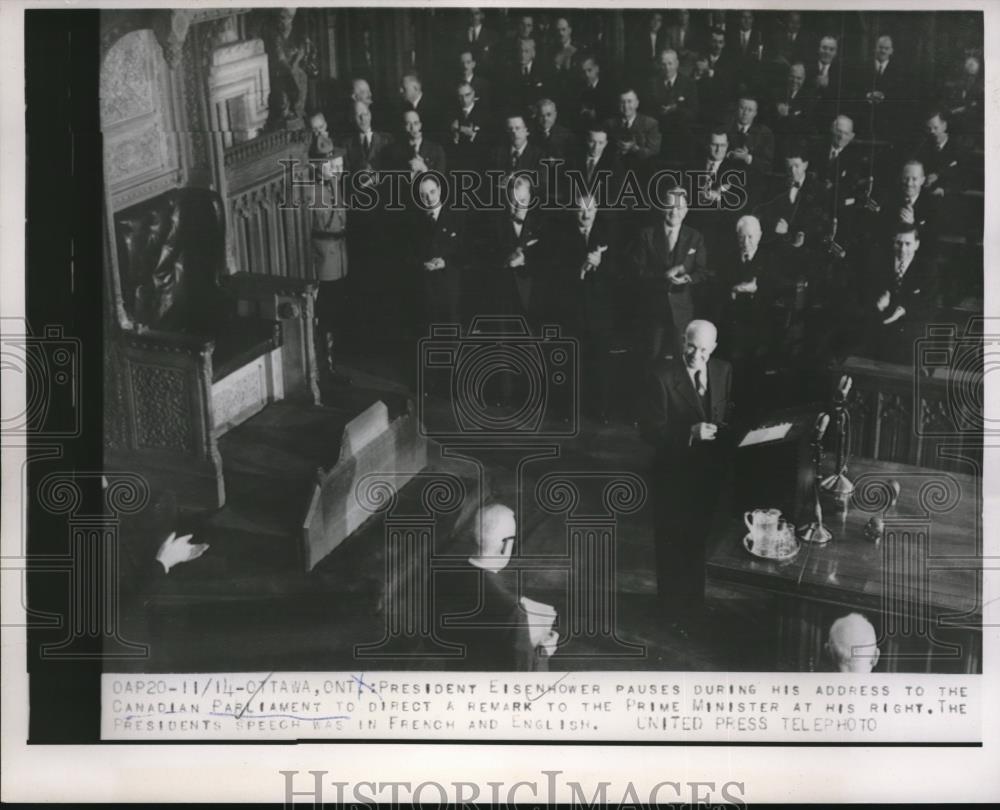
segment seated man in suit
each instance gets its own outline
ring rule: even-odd
[[[776,26],[769,44],[766,48],[765,55],[769,61],[790,64],[797,62],[805,62],[815,53],[815,47],[811,44],[807,33],[803,31],[802,14],[798,11],[790,11],[783,15],[783,20]]]
[[[693,150],[693,139],[691,128],[698,115],[698,89],[695,81],[679,73],[679,58],[676,51],[669,49],[662,52],[659,59],[660,75],[650,83],[650,89],[646,96],[650,112],[657,117],[661,135],[661,156],[670,163],[682,165],[689,161]]]
[[[480,8],[471,8],[468,12],[467,26],[456,47],[470,50],[476,61],[482,64],[483,68],[488,70],[497,57],[496,51],[499,39],[493,30],[485,25],[485,12]]]
[[[925,190],[932,195],[940,197],[961,193],[966,187],[964,172],[966,157],[957,140],[950,136],[948,115],[944,110],[935,109],[926,117],[924,127],[926,136],[914,154],[914,159],[923,165],[926,173]]]
[[[758,102],[754,97],[744,96],[738,100],[735,119],[729,130],[730,158],[741,163],[748,174],[748,184],[751,195],[757,194],[765,186],[767,175],[771,172],[774,156],[774,137],[772,131],[765,125],[757,121],[758,111]]]
[[[898,363],[911,364],[914,356],[914,341],[925,333],[925,328],[936,305],[938,288],[935,265],[920,256],[921,242],[919,232],[913,224],[899,224],[894,231],[891,256],[878,248],[870,254],[866,276],[867,282],[862,314],[868,323],[868,355]]]
[[[674,23],[667,27],[664,39],[664,47],[673,50],[678,54],[681,74],[688,77],[692,75],[697,51],[700,46],[697,35],[692,27],[690,10],[680,8],[676,13]]]
[[[569,129],[558,122],[558,109],[556,104],[552,99],[544,98],[537,103],[535,110],[535,127],[530,136],[531,142],[541,150],[544,160],[551,159],[565,161],[575,152],[575,137]]]
[[[694,320],[686,327],[682,354],[652,368],[643,398],[642,437],[655,448],[650,490],[656,492],[654,520],[658,607],[684,636],[703,606],[705,585],[705,544],[720,497],[731,444],[729,427],[733,419],[733,371],[727,362],[711,357],[717,345],[717,329],[710,321]]]
[[[643,228],[640,232],[634,259],[640,281],[638,310],[643,324],[644,356],[648,362],[655,362],[667,355],[678,356],[686,328],[695,315],[695,299],[699,286],[710,280],[706,264],[705,244],[700,233],[683,224],[688,211],[687,192],[678,186],[668,191],[664,199],[663,223]]]
[[[514,543],[517,538],[517,524],[513,511],[505,505],[494,503],[480,508],[474,515],[470,525],[459,529],[460,540],[471,549],[466,569],[437,573],[432,591],[441,596],[437,609],[436,631],[441,640],[460,646],[462,653],[453,668],[469,671],[548,671],[548,658],[555,653],[559,635],[553,628],[555,609],[543,604],[552,619],[547,628],[527,609],[537,607],[521,596],[517,573],[508,568]]]
[[[639,113],[639,96],[633,88],[627,88],[619,94],[619,117],[610,119],[606,125],[624,168],[628,170],[639,171],[652,158],[659,154],[661,143],[659,127],[655,118]]]
[[[866,617],[858,613],[850,613],[835,620],[830,628],[825,648],[836,671],[843,673],[869,674],[878,663],[880,652],[878,648],[875,629]]]

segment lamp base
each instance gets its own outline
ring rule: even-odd
[[[813,543],[818,545],[822,545],[831,541],[833,537],[830,531],[826,529],[823,525],[816,522],[813,522],[799,529],[799,538],[804,542]]]

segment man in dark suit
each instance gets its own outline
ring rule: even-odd
[[[652,158],[660,154],[661,136],[656,119],[638,112],[639,99],[635,90],[627,87],[619,96],[619,116],[611,119],[606,124],[609,135],[614,143],[624,168],[638,171]]]
[[[357,189],[355,196],[356,203],[348,206],[347,248],[352,271],[348,278],[351,295],[357,303],[357,312],[375,312],[374,318],[359,318],[356,324],[360,336],[367,337],[370,329],[375,334],[386,328],[395,328],[396,319],[391,310],[393,303],[386,307],[381,305],[383,288],[392,283],[388,269],[391,263],[387,242],[381,235],[388,215],[377,207],[366,211],[362,203],[369,203],[378,189],[375,173],[389,167],[392,138],[386,133],[373,129],[370,107],[362,101],[355,101],[352,106],[352,120],[354,132],[341,144],[346,153],[346,170],[352,175],[366,173],[352,179],[352,187]]]
[[[459,56],[459,70],[456,79],[457,83],[468,83],[473,89],[477,102],[486,108],[490,108],[492,101],[492,83],[482,75],[478,68],[478,63],[475,58],[473,51],[469,49],[463,49]]]
[[[695,81],[679,73],[679,55],[672,49],[662,51],[659,60],[660,75],[650,83],[650,89],[646,96],[647,109],[657,117],[661,136],[661,156],[672,163],[685,165],[690,159],[694,146],[691,128],[698,116],[698,89]]]
[[[871,126],[869,137],[876,139],[895,141],[908,130],[912,123],[910,76],[893,56],[894,51],[892,37],[883,34],[876,41],[874,60],[864,62],[855,70],[853,96],[860,103],[857,112],[859,121]]]
[[[720,306],[726,337],[723,343],[723,354],[732,362],[738,388],[746,393],[747,410],[753,410],[753,394],[769,350],[766,342],[768,317],[773,299],[775,268],[767,250],[761,246],[762,227],[759,220],[753,215],[745,215],[736,222],[734,246],[721,261],[721,299]]]
[[[558,109],[556,104],[552,99],[542,98],[536,106],[535,126],[530,136],[530,142],[540,149],[544,159],[554,159],[565,161],[576,151],[576,140],[574,135],[569,129],[558,122]]]
[[[698,287],[710,279],[706,264],[705,244],[700,233],[683,224],[688,208],[686,191],[679,187],[668,191],[665,200],[662,224],[646,227],[640,231],[636,248],[635,259],[640,285],[639,313],[643,325],[644,355],[647,361],[654,362],[666,355],[678,356],[685,329],[694,317]]]
[[[736,218],[752,208],[754,204],[745,188],[746,172],[743,164],[728,157],[729,147],[729,137],[724,127],[716,127],[708,133],[703,154],[703,162],[694,162],[688,184],[696,198],[691,223],[705,238],[708,244],[722,244],[730,239]]]
[[[563,334],[581,341],[582,361],[581,384],[588,388],[583,393],[583,403],[595,403],[594,415],[606,423],[611,399],[611,378],[609,364],[614,315],[615,275],[619,244],[608,212],[600,210],[596,197],[583,194],[576,196],[574,211],[558,223],[550,241],[551,284],[549,290],[549,311],[563,327]]]
[[[730,158],[742,164],[748,176],[748,184],[752,195],[760,193],[772,168],[774,156],[774,137],[772,131],[765,125],[757,121],[758,103],[754,97],[743,96],[738,101],[735,119],[729,129]]]
[[[694,76],[698,89],[702,124],[709,126],[713,126],[721,122],[727,117],[729,105],[734,91],[737,71],[733,60],[728,54],[725,33],[718,29],[712,29],[709,34],[707,53],[696,58]]]
[[[680,9],[676,11],[675,21],[665,29],[664,47],[675,51],[678,55],[680,65],[679,69],[681,74],[688,77],[692,75],[694,68],[694,62],[698,51],[701,46],[698,35],[692,26],[690,11],[686,9]]]
[[[485,168],[485,158],[489,145],[490,131],[492,126],[490,116],[476,96],[473,86],[464,81],[456,88],[457,105],[453,112],[449,125],[451,139],[448,149],[449,165],[455,169],[480,170]]]
[[[505,128],[507,135],[507,144],[495,147],[492,155],[491,166],[496,169],[501,169],[509,173],[520,171],[535,172],[541,179],[541,163],[543,156],[541,149],[529,142],[529,133],[525,116],[517,114],[507,116],[505,123]]]
[[[493,503],[480,508],[472,517],[469,525],[458,529],[461,544],[471,549],[466,566],[434,574],[434,586],[428,591],[437,594],[435,635],[444,642],[456,645],[461,652],[452,665],[454,669],[478,672],[505,671],[548,671],[548,658],[555,653],[559,636],[551,627],[532,627],[539,622],[539,617],[529,617],[522,595],[518,572],[508,568],[513,547],[517,539],[517,523],[513,511],[503,504]],[[554,624],[556,610],[549,605],[549,611]]]
[[[401,108],[402,113],[411,111],[419,114],[422,123],[430,137],[436,138],[442,126],[442,117],[440,109],[434,101],[424,94],[423,87],[420,77],[414,73],[408,73],[402,77],[400,86]]]
[[[508,191],[510,203],[497,220],[495,239],[496,264],[501,268],[497,277],[499,285],[494,299],[506,313],[520,315],[527,319],[532,328],[537,328],[541,321],[544,307],[544,283],[535,283],[547,267],[547,242],[541,213],[538,209],[534,187],[527,176],[516,176],[511,179]]]
[[[656,492],[654,522],[658,603],[679,633],[686,635],[691,622],[697,620],[704,601],[706,539],[719,501],[731,443],[728,428],[733,418],[733,375],[729,363],[712,357],[717,341],[717,328],[709,321],[695,320],[686,329],[682,354],[653,368],[647,384],[641,427],[643,438],[653,446],[652,490]]]
[[[872,251],[866,276],[869,281],[866,290],[862,313],[868,322],[868,350],[870,355],[893,362],[908,364],[913,362],[915,340],[923,335],[936,305],[938,286],[934,264],[919,256],[921,241],[917,229],[912,225],[897,225],[893,238],[891,255],[880,249]]]
[[[769,43],[765,50],[766,58],[771,61],[793,64],[799,62],[804,64],[812,58],[815,53],[815,43],[803,29],[801,11],[790,11],[783,15],[782,21],[776,26]]]
[[[745,10],[739,12],[738,26],[729,33],[729,47],[738,60],[744,70],[755,72],[762,58],[763,52],[763,37],[759,29],[755,27],[755,17],[753,11]]]
[[[576,118],[581,131],[596,123],[600,123],[614,115],[618,98],[608,80],[602,78],[600,61],[595,55],[589,55],[581,62],[581,72],[583,76],[583,84],[576,103]]]
[[[599,123],[589,127],[583,148],[577,155],[571,167],[578,172],[578,179],[571,179],[571,195],[574,199],[584,192],[586,196],[596,196],[599,207],[609,206],[617,197],[621,179],[621,166],[614,149],[609,146],[609,136],[605,127]]]
[[[869,181],[869,169],[867,157],[854,141],[855,133],[852,119],[845,115],[839,115],[833,121],[830,127],[829,142],[820,147],[810,162],[810,167],[827,194],[829,204],[828,213],[836,218],[835,246],[830,246],[840,258],[853,252],[860,235],[859,217],[863,209]]]
[[[815,122],[813,118],[816,98],[815,91],[806,85],[806,69],[803,63],[797,62],[789,65],[786,80],[783,87],[775,93],[772,116],[772,127],[775,137],[776,159],[783,160],[789,145],[808,138],[814,134]]]
[[[626,51],[626,65],[630,78],[642,86],[655,71],[656,61],[665,46],[665,40],[666,32],[663,25],[663,15],[660,11],[649,12],[646,24],[634,36]]]
[[[803,256],[819,251],[825,238],[830,234],[825,193],[820,183],[809,174],[809,159],[803,143],[789,147],[785,161],[785,177],[774,195],[754,212],[762,222],[765,244],[781,246],[780,256],[791,265],[800,265]]]
[[[423,134],[423,124],[420,114],[414,110],[407,110],[402,116],[405,138],[394,145],[391,163],[394,168],[409,170],[412,179],[422,172],[433,171],[444,173],[447,169],[446,158],[443,148],[438,144],[425,138]]]
[[[485,12],[480,8],[470,8],[467,26],[460,37],[457,49],[470,50],[476,62],[488,70],[497,58],[496,52],[499,41],[499,37],[485,23]]]
[[[817,100],[817,116],[823,119],[833,118],[839,111],[840,102],[849,96],[849,89],[838,56],[838,42],[836,37],[828,34],[820,39],[815,60],[807,65],[807,83],[815,91]]]
[[[881,241],[891,238],[897,228],[904,225],[917,227],[924,256],[933,258],[937,254],[940,226],[942,198],[926,192],[924,188],[926,180],[924,168],[921,163],[911,160],[903,165],[898,183],[869,208],[874,208],[876,216],[875,237]]]
[[[541,60],[537,59],[535,41],[529,38],[520,40],[518,48],[519,58],[509,70],[506,85],[506,98],[508,107],[524,113],[528,112],[538,100],[546,94],[549,80]]]
[[[418,190],[420,201],[419,209],[412,212],[410,248],[416,267],[414,271],[422,277],[424,308],[424,325],[439,323],[458,323],[464,229],[463,214],[443,204],[439,180],[434,175],[427,175],[420,182]]]
[[[936,109],[926,117],[924,127],[926,136],[914,154],[914,159],[923,164],[926,174],[925,190],[935,196],[943,197],[961,193],[966,187],[966,179],[965,175],[967,155],[956,139],[950,136],[948,115],[944,110]]]

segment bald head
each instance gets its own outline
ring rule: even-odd
[[[697,319],[690,322],[685,330],[683,346],[683,356],[685,364],[690,368],[696,369],[705,367],[717,344],[717,328],[711,321]]]
[[[372,102],[372,93],[369,83],[363,79],[355,79],[352,83],[352,90],[351,97],[354,102],[361,102],[370,105]]]
[[[879,656],[875,629],[865,617],[857,613],[851,613],[836,620],[831,626],[827,643],[827,649],[839,672],[868,673],[876,666]]]
[[[517,526],[514,512],[505,505],[496,503],[481,507],[476,513],[473,519],[473,529],[476,540],[477,555],[471,559],[476,566],[495,571],[503,569],[509,561]]]

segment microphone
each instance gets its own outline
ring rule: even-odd
[[[830,421],[830,416],[826,413],[821,413],[817,418],[815,428],[815,442],[818,443],[822,441]]]

